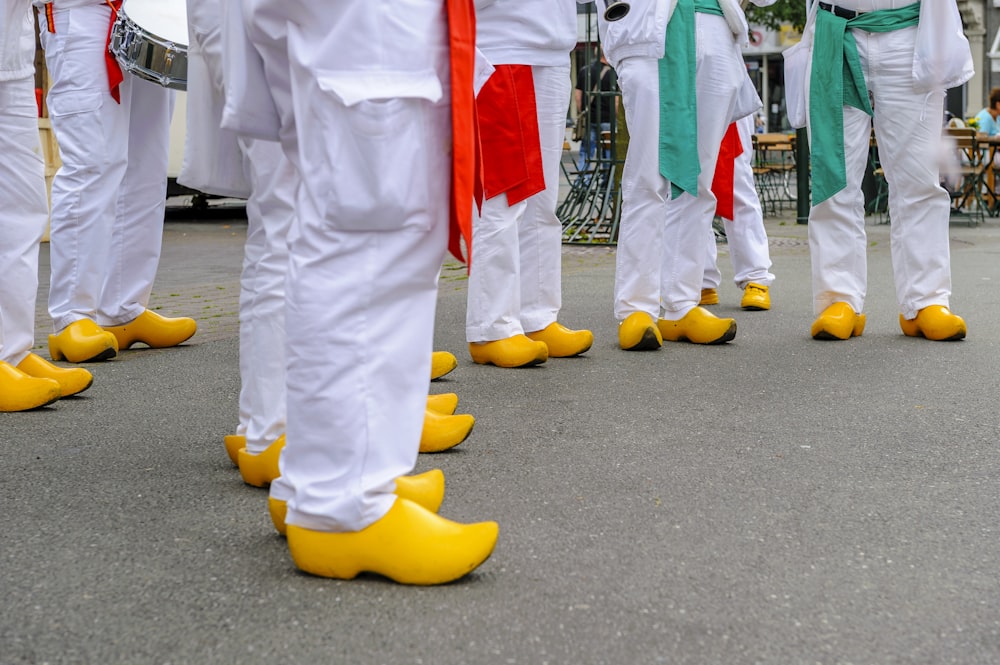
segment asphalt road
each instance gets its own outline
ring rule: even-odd
[[[244,485],[223,452],[222,437],[236,426],[238,389],[236,307],[244,221],[169,221],[153,305],[163,313],[195,315],[202,331],[180,349],[128,351],[112,362],[90,366],[97,378],[91,391],[35,412],[0,415],[0,531],[0,663],[52,663],[646,664],[988,664],[1000,662],[1000,457],[997,444],[1000,323],[1000,223],[952,228],[954,310],[967,318],[970,334],[962,343],[935,343],[901,336],[889,264],[889,226],[870,226],[868,325],[863,337],[840,343],[812,341],[806,229],[788,220],[768,219],[776,281],[771,312],[742,312],[724,246],[719,261],[726,279],[716,313],[735,316],[740,329],[734,342],[718,348],[669,343],[657,353],[619,352],[611,308],[614,250],[568,247],[564,250],[564,324],[594,330],[596,346],[582,358],[554,360],[534,369],[508,370],[473,365],[464,345],[465,280],[460,266],[447,264],[441,280],[436,348],[456,352],[461,365],[430,391],[459,393],[461,410],[478,418],[472,437],[454,452],[419,458],[418,470],[440,467],[448,479],[442,515],[459,520],[496,519],[502,527],[492,559],[462,581],[438,588],[406,588],[373,576],[343,583],[299,574],[267,517],[265,492]],[[42,345],[49,325],[40,306],[38,340]]]

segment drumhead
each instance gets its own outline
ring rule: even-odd
[[[147,32],[162,39],[172,41],[178,44],[187,45],[188,41],[188,35],[186,9],[186,0],[124,0],[122,11],[132,22]]]

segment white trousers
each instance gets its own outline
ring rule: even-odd
[[[513,206],[508,206],[506,193],[484,201],[481,214],[473,216],[472,258],[468,286],[466,334],[469,342],[492,341],[542,329],[556,321],[561,307],[561,225],[555,213],[558,195],[560,162],[565,134],[565,114],[571,90],[569,62],[565,67],[532,66],[545,185],[544,190]]]
[[[249,164],[251,194],[247,201],[248,230],[241,279],[240,306],[240,364],[241,384],[237,433],[245,435],[247,452],[259,455],[286,430],[285,282],[288,263],[288,236],[295,213],[294,209],[298,175],[278,143],[251,139],[242,142]]]
[[[698,13],[696,19],[697,69],[698,147],[700,166],[697,197],[685,193],[671,201],[670,183],[660,176],[658,158],[659,113],[658,66],[655,58],[635,57],[624,59],[617,68],[631,139],[622,178],[623,206],[616,258],[615,317],[620,321],[635,312],[644,312],[654,318],[678,320],[699,304],[705,266],[706,246],[717,201],[711,189],[720,144],[736,107],[738,94],[746,78],[745,67],[725,18]]]
[[[120,89],[121,105],[110,96],[104,58],[110,14],[108,5],[97,4],[54,10],[55,33],[47,32],[45,17],[40,15],[41,39],[52,84],[47,101],[63,164],[54,179],[52,189],[50,314],[57,332],[79,319],[93,319],[100,325],[121,325],[134,319],[146,309],[160,256],[165,200],[170,123],[174,94],[169,90],[126,74]]]
[[[723,219],[730,258],[734,273],[734,282],[741,291],[751,282],[767,286],[774,282],[774,275],[770,272],[771,262],[769,254],[768,238],[764,227],[762,210],[753,175],[752,164],[753,155],[752,136],[754,129],[753,116],[747,116],[736,121],[743,150],[734,163],[734,220]],[[714,233],[709,233],[708,256],[702,288],[717,289],[721,282],[721,274],[717,265],[717,245]]]
[[[381,518],[394,502],[395,478],[410,472],[415,464],[424,415],[432,346],[438,275],[447,241],[450,158],[450,91],[447,85],[447,51],[444,40],[424,45],[444,85],[443,97],[436,103],[420,98],[365,99],[347,107],[334,92],[321,88],[312,62],[336,62],[324,56],[325,42],[309,37],[330,32],[324,24],[284,33],[289,27],[282,0],[244,0],[249,37],[263,57],[272,92],[282,120],[282,143],[301,180],[290,241],[287,285],[288,423],[278,488],[291,489],[286,523],[327,531],[356,531]],[[430,14],[443,35],[443,13]]]
[[[941,139],[944,90],[919,95],[913,91],[912,68],[916,27],[885,33],[875,33],[853,30],[875,112],[874,129],[889,190],[889,208],[892,220],[891,253],[897,299],[903,317],[912,320],[920,309],[937,304],[948,306],[951,290],[948,193],[939,185],[939,143]],[[844,107],[844,123],[847,187],[810,210],[808,233],[811,253],[814,308],[817,314],[835,302],[846,302],[857,312],[863,311],[867,287],[867,244],[861,183],[867,162],[872,119],[859,110]]]
[[[39,243],[44,233],[48,215],[44,176],[44,163],[41,153],[33,77],[0,82],[0,205],[0,318],[0,360],[15,365],[19,364],[33,348],[36,295],[38,286],[38,263]]]

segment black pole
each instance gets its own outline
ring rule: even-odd
[[[796,134],[796,163],[797,185],[797,224],[807,224],[810,206],[809,157],[808,135],[806,128],[799,128]]]

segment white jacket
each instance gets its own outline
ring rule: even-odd
[[[667,25],[677,4],[677,0],[630,0],[631,11],[619,21],[609,23],[603,19],[603,11],[598,12],[599,32],[604,50],[610,63],[615,67],[625,58],[638,56],[658,59],[663,58]],[[719,4],[738,44],[747,45],[749,28],[738,0],[719,0]],[[759,7],[774,4],[777,0],[749,0]],[[601,2],[597,7],[602,8]]]
[[[493,65],[516,64],[538,66],[550,66],[569,65],[568,55],[574,48],[577,42],[577,0],[494,0],[477,9],[477,46]]]
[[[0,10],[0,81],[20,79],[34,75],[34,58],[35,52],[34,23],[28,0],[2,0],[2,10]]]
[[[187,116],[183,165],[177,180],[180,184],[205,193],[224,196],[246,198],[250,193],[250,184],[245,168],[245,160],[236,134],[220,126],[225,99],[222,58],[222,0],[188,0],[189,49],[188,53]]]

